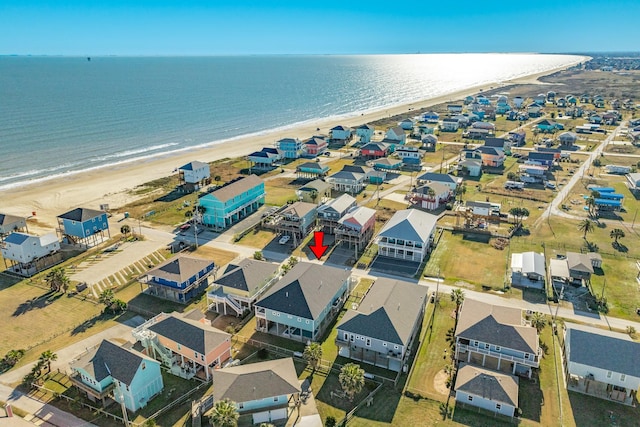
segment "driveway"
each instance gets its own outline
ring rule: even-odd
[[[395,258],[377,255],[371,265],[371,270],[379,271],[385,273],[398,275],[408,277],[413,277],[418,273],[421,263],[397,259]]]

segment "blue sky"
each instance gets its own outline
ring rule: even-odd
[[[444,52],[569,52],[638,50],[640,5],[639,0],[583,1],[514,0],[506,1],[370,1],[328,0],[319,2],[297,1],[129,1],[114,0],[90,1],[18,1],[0,0],[0,54],[103,55],[200,55],[223,54],[282,54],[297,53],[322,54]]]

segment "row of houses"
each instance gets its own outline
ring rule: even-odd
[[[61,243],[78,245],[86,248],[102,242],[110,236],[107,212],[84,208],[76,208],[57,217],[58,226],[54,232],[39,236],[28,232],[26,218],[4,214],[0,214],[0,248],[6,269],[16,274],[28,277],[51,266],[62,260],[59,254]]]
[[[596,252],[584,253],[568,252],[564,255],[550,260],[549,265],[549,274],[547,274],[547,265],[544,254],[531,251],[522,253],[513,253],[511,257],[511,283],[515,286],[544,289],[547,276],[555,282],[566,284],[572,284],[578,286],[588,283],[595,268],[601,268],[602,264],[602,257]]]

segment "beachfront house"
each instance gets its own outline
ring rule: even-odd
[[[640,343],[635,342],[626,334],[601,329],[589,326],[565,322],[564,329],[563,362],[567,389],[614,402],[635,406],[637,393],[640,388],[640,366],[637,361],[640,353]]]
[[[304,146],[303,142],[296,138],[284,138],[279,140],[275,144],[277,149],[281,152],[284,159],[296,159],[300,157],[304,154]]]
[[[460,113],[463,111],[463,106],[459,104],[449,104],[451,105],[447,105],[447,108],[448,112],[453,114]]]
[[[421,120],[428,123],[436,123],[439,119],[440,115],[436,112],[432,111],[430,111],[422,114]]]
[[[185,304],[202,292],[208,287],[208,278],[212,273],[214,269],[214,261],[188,256],[182,254],[167,260],[156,267],[146,272],[144,276],[143,282],[147,284],[149,294],[161,298]]]
[[[454,194],[448,185],[437,182],[432,182],[417,187],[409,191],[408,196],[410,203],[427,210],[436,210],[447,203],[452,198]]]
[[[350,270],[323,265],[303,262],[299,262],[283,277],[264,294],[255,304],[256,330],[305,342],[318,340],[340,311],[351,290],[352,283]]]
[[[253,152],[247,156],[248,161],[251,162],[251,168],[262,170],[266,170],[271,169],[277,166],[283,158],[283,154],[278,148],[268,147],[264,147],[259,151]]]
[[[326,232],[330,234],[334,234],[334,230],[338,225],[338,221],[352,208],[356,205],[356,199],[348,194],[343,194],[337,198],[330,200],[318,207],[317,218],[318,216],[318,226]]]
[[[199,190],[203,185],[207,185],[210,181],[210,169],[209,164],[198,161],[193,161],[178,168],[179,187],[185,191],[190,192]]]
[[[257,210],[264,204],[265,196],[265,188],[264,183],[257,175],[249,175],[232,181],[204,196],[199,199],[199,204],[204,210],[202,217],[202,223],[207,226],[219,231],[223,230],[241,220]]]
[[[26,218],[7,214],[0,213],[0,242],[5,236],[14,232],[23,231],[28,232],[26,221]]]
[[[461,306],[455,336],[456,341],[455,352],[455,360],[482,366],[499,371],[503,370],[512,374],[524,374],[531,378],[532,368],[538,368],[542,354],[539,341],[537,330],[526,322],[521,309],[493,305],[471,299],[466,298]]]
[[[429,253],[433,240],[436,228],[437,216],[415,209],[397,211],[388,221],[377,236],[378,251],[378,255],[403,260],[415,262],[422,262],[425,256]]]
[[[404,145],[406,142],[406,134],[403,128],[399,126],[396,126],[388,129],[385,135],[385,140],[395,141],[395,144],[400,145]]]
[[[233,402],[239,414],[251,414],[253,424],[283,422],[289,417],[289,408],[293,411],[302,391],[292,357],[223,368],[213,372],[213,382],[214,386],[212,394],[213,402],[228,399]]]
[[[358,137],[360,142],[365,143],[366,143],[370,142],[375,132],[375,127],[371,125],[367,124],[364,124],[356,128],[356,134]]]
[[[306,162],[296,167],[296,176],[300,179],[310,179],[321,178],[325,176],[329,171],[329,167],[318,162]]]
[[[545,259],[544,254],[531,251],[522,253],[513,253],[511,257],[511,283],[515,286],[528,287],[540,289],[544,289],[546,273],[545,265]]]
[[[60,243],[55,233],[50,233],[42,236],[38,236],[20,232],[13,232],[6,237],[0,246],[0,250],[6,269],[11,272],[22,276],[29,277],[61,261],[63,257],[59,254],[60,248]]]
[[[355,258],[367,245],[373,236],[375,230],[376,210],[360,206],[358,207],[353,207],[339,219],[337,228],[334,228],[336,244],[345,244],[350,248],[355,248]]]
[[[327,199],[331,197],[331,185],[328,183],[319,179],[317,179],[306,184],[297,190],[295,191],[299,201],[319,204],[324,203]]]
[[[344,145],[351,141],[353,133],[351,128],[340,125],[333,127],[330,131],[330,141],[339,144]]]
[[[57,217],[58,225],[57,231],[63,240],[73,244],[78,243],[88,246],[92,246],[104,241],[104,232],[106,231],[109,239],[110,235],[108,221],[106,212],[83,208],[76,208]]]
[[[251,259],[244,259],[237,263],[229,263],[219,277],[213,281],[212,287],[207,294],[208,309],[224,315],[242,316],[248,310],[253,310],[253,305],[256,299],[270,287],[278,278],[279,268],[278,264]]]
[[[303,140],[305,157],[316,157],[323,154],[327,151],[328,147],[328,143],[324,137],[314,136],[304,141]]]
[[[151,399],[162,391],[164,386],[159,362],[134,350],[127,345],[122,346],[108,340],[103,340],[100,344],[88,350],[70,363],[73,374],[69,377],[72,384],[92,402],[101,401],[103,408],[107,403],[107,399],[112,399],[119,403],[123,403],[129,411],[135,412],[146,406]]]
[[[182,378],[191,379],[195,376],[208,382],[214,370],[220,367],[231,358],[231,335],[211,326],[210,321],[196,308],[188,313],[161,313],[132,330],[133,337],[141,342],[147,354],[160,361],[172,374]]]
[[[269,223],[262,224],[266,227],[274,228],[277,233],[282,236],[287,235],[291,237],[293,246],[297,246],[311,230],[315,225],[317,216],[318,204],[298,201],[285,207],[276,213]]]
[[[326,178],[326,182],[330,184],[335,191],[345,192],[353,194],[359,193],[367,184],[367,182],[370,178],[370,169],[362,167],[345,165],[342,170]]]
[[[519,393],[519,378],[515,376],[465,363],[460,363],[457,372],[455,385],[454,386],[456,402],[481,408],[496,414],[500,414],[511,417],[515,416],[518,405]]]
[[[395,279],[379,278],[370,287],[360,304],[349,309],[343,317],[337,327],[336,344],[339,348],[339,355],[348,358],[398,372],[402,369],[407,361],[408,352],[420,328],[429,291],[427,287]]]

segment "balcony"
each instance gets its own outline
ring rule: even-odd
[[[105,398],[110,396],[112,391],[115,387],[115,383],[112,383],[105,387],[105,389],[101,391],[95,389],[89,385],[83,382],[79,374],[76,373],[72,375],[71,374],[70,379],[73,385],[82,391],[89,394],[95,398],[101,400]]]
[[[459,343],[457,345],[459,353],[466,353],[467,351],[481,354],[500,359],[522,364],[528,366],[536,368],[540,367],[539,366],[539,359],[541,355],[541,349],[538,350],[538,354],[533,360],[515,356],[509,355],[499,352],[492,350],[479,347],[466,345]]]

